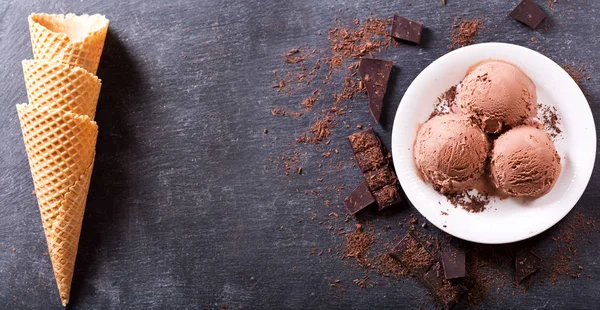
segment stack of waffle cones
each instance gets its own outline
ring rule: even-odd
[[[68,303],[83,217],[93,167],[98,127],[94,119],[101,83],[96,74],[108,27],[108,21],[104,16],[31,14],[29,18],[29,23],[34,59],[22,61],[29,103],[16,105],[18,113],[50,256],[61,300],[64,306]]]

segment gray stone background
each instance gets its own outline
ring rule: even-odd
[[[20,60],[32,58],[26,17],[32,12],[105,14],[111,22],[98,74],[103,82],[96,119],[100,127],[94,171],[84,222],[71,297],[72,309],[217,308],[225,304],[230,309],[326,309],[337,308],[360,309],[433,307],[433,300],[416,280],[407,278],[360,291],[351,281],[364,275],[363,271],[345,266],[339,255],[309,256],[310,248],[339,250],[342,238],[309,220],[313,215],[323,219],[332,211],[345,214],[340,202],[362,180],[357,168],[349,166],[317,183],[319,173],[309,165],[322,158],[318,148],[290,143],[314,121],[315,113],[296,119],[271,117],[270,110],[275,107],[297,107],[302,95],[284,96],[271,89],[275,72],[285,72],[287,67],[279,55],[298,45],[328,49],[326,34],[337,16],[347,21],[368,16],[386,17],[397,14],[423,22],[427,29],[422,47],[404,45],[382,52],[378,57],[394,60],[398,72],[391,87],[387,124],[391,124],[396,107],[408,85],[424,67],[448,51],[449,29],[455,17],[484,18],[485,28],[475,42],[508,42],[536,49],[561,64],[582,64],[590,78],[582,83],[596,119],[599,115],[600,78],[597,53],[600,48],[600,1],[560,0],[551,10],[545,1],[535,1],[549,14],[550,30],[531,30],[506,16],[518,1],[492,0],[448,0],[446,7],[436,0],[311,1],[175,1],[40,1],[0,1],[0,87],[3,102],[0,106],[0,171],[0,309],[59,308],[60,304],[48,254],[17,116],[15,104],[27,101]],[[578,263],[590,277],[561,278],[556,285],[540,284],[512,297],[510,286],[498,294],[492,292],[480,308],[595,309],[600,301],[599,234],[591,234],[578,244]],[[330,145],[339,149],[339,158],[352,159],[345,137],[355,130],[355,124],[372,122],[367,110],[357,108],[345,120],[352,128],[336,127]],[[267,159],[292,150],[299,152],[306,167],[302,175],[285,176],[277,165]],[[574,210],[599,218],[597,186],[600,182],[597,165],[590,184]],[[386,238],[406,233],[406,226],[396,225],[416,209],[409,207],[379,221],[375,226],[394,225]],[[328,207],[302,191],[345,183],[342,193],[325,192],[332,204]],[[555,246],[550,237],[564,226],[564,221],[534,241],[541,251]],[[375,128],[389,148],[391,125]],[[326,277],[348,283],[344,292],[330,287]],[[333,89],[321,97],[330,98]],[[440,232],[430,225],[433,235]]]

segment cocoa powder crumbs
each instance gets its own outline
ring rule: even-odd
[[[304,99],[301,103],[301,104],[306,110],[307,111],[312,111],[313,104],[318,100],[319,96],[320,96],[321,90],[317,88],[317,89],[314,90],[312,94]]]
[[[541,255],[547,264],[542,270],[531,277],[528,283],[517,285],[514,279],[514,261],[516,251],[521,248],[529,249],[529,243],[521,243],[506,245],[484,245],[461,241],[458,246],[467,252],[467,276],[462,283],[470,290],[460,299],[460,303],[469,306],[478,306],[492,294],[504,301],[510,294],[511,286],[513,295],[519,292],[525,294],[531,283],[557,282],[560,277],[585,277],[585,267],[576,261],[577,250],[575,246],[588,234],[599,230],[594,219],[577,212],[563,224],[565,226],[552,238],[557,244],[557,248]],[[399,241],[397,234],[392,244],[377,245],[384,239],[374,226],[360,224],[348,233],[338,233],[339,230],[346,230],[349,225],[355,226],[347,216],[340,226],[333,225],[333,232],[344,236],[342,259],[351,258],[349,266],[356,266],[365,272],[364,276],[352,282],[363,290],[376,285],[372,276],[372,272],[388,279],[401,279],[410,275],[409,271],[403,265],[391,258],[388,254],[393,245]],[[417,268],[426,262],[422,256],[429,256],[426,251],[431,252],[436,258],[440,250],[452,242],[452,237],[447,236],[441,240],[422,229],[415,216],[410,216],[399,224],[404,227],[408,224],[426,248],[417,243],[407,249],[405,257],[409,257],[410,265]],[[448,296],[452,295],[452,290],[443,295],[443,287],[436,295]],[[330,221],[339,218],[330,216]]]
[[[559,236],[551,238],[556,244],[557,253],[550,257],[549,262],[551,262],[550,271],[550,283],[555,284],[561,276],[571,276],[575,275],[579,276],[582,267],[577,271],[571,262],[578,256],[578,252],[574,242],[583,239],[583,237],[599,230],[596,226],[596,221],[593,217],[587,216],[581,213],[576,213],[573,219],[569,221],[565,228],[561,229],[559,232]],[[581,266],[577,266],[578,270]]]
[[[344,246],[343,254],[343,258],[349,257],[354,259],[359,266],[364,267],[369,267],[369,254],[372,246],[375,241],[375,237],[368,232],[364,231],[361,224],[357,224],[355,230],[351,233],[346,235],[346,242]]]
[[[297,166],[300,156],[301,155],[297,152],[292,152],[292,154],[290,155],[283,153],[280,155],[278,159],[280,160],[281,164],[282,165],[280,165],[283,170],[285,175],[289,175],[290,171],[298,171],[299,166]]]
[[[308,53],[302,54],[300,54],[300,49],[295,48],[290,50],[289,49],[288,53],[282,55],[284,60],[286,63],[295,64],[301,62],[305,60],[311,56],[312,55]]]
[[[489,195],[485,193],[473,192],[460,192],[462,193],[450,194],[446,194],[445,196],[452,205],[456,207],[461,207],[465,210],[472,213],[477,213],[485,211],[490,201]]]
[[[316,50],[310,51],[306,48],[293,48],[283,55],[285,63],[297,66],[296,70],[288,73],[284,79],[272,86],[279,91],[295,82],[304,82],[307,86],[316,79],[320,82],[316,88],[311,88],[310,94],[301,101],[300,105],[310,112],[323,91],[324,85],[329,83],[333,75],[345,66],[347,70],[343,73],[341,90],[333,95],[334,101],[324,101],[324,104],[331,103],[322,110],[324,115],[318,119],[307,132],[312,132],[313,138],[301,138],[296,141],[317,143],[330,134],[330,129],[334,127],[333,117],[345,115],[346,106],[342,105],[342,101],[354,99],[358,93],[366,93],[366,89],[357,74],[358,70],[358,63],[357,59],[366,55],[372,55],[391,45],[392,40],[387,37],[387,32],[392,20],[391,18],[381,18],[369,17],[364,22],[354,19],[351,25],[343,25],[340,20],[336,18],[337,26],[329,30],[328,39],[330,47],[329,55],[316,59],[312,69],[308,70],[304,63],[315,55],[320,53]],[[322,68],[321,63],[325,63],[329,69],[324,76],[319,74]],[[326,119],[326,125],[322,121]]]
[[[369,17],[363,22],[356,18],[354,20],[354,26],[346,27],[338,20],[337,26],[329,30],[328,38],[331,50],[335,54],[328,59],[331,67],[339,67],[346,58],[359,58],[366,55],[370,55],[381,50],[382,48],[390,46],[392,41],[387,36],[388,29],[392,22],[392,18],[379,18]]]
[[[303,135],[295,139],[295,143],[308,143],[317,145],[324,141],[330,136],[342,117],[347,114],[348,106],[345,101],[366,95],[366,89],[358,74],[358,58],[365,56],[371,56],[395,43],[386,35],[391,24],[392,18],[379,18],[371,16],[362,21],[355,18],[351,23],[343,22],[338,18],[335,19],[336,26],[329,30],[327,38],[330,48],[324,52],[306,47],[292,48],[282,55],[286,68],[283,73],[279,71],[274,72],[276,82],[271,86],[279,92],[289,96],[293,93],[300,92],[306,92],[306,96],[298,103],[307,113],[291,112],[281,107],[271,110],[272,115],[301,117],[309,115],[315,119],[305,131]],[[332,95],[333,99],[321,97],[326,91]]]
[[[313,124],[310,130],[306,132],[303,136],[297,138],[296,141],[297,143],[304,142],[311,142],[316,144],[322,141],[331,134],[331,130],[334,126],[334,119],[332,115],[327,115],[323,118],[317,119]]]
[[[462,20],[458,17],[454,22],[451,28],[451,38],[452,44],[447,48],[454,49],[462,47],[473,44],[473,43],[479,32],[483,26],[483,21],[480,19]]]
[[[556,138],[560,134],[563,132],[560,126],[560,117],[557,110],[554,106],[547,106],[542,104],[538,104],[538,109],[540,117],[540,121],[541,121],[545,129],[552,138]]]

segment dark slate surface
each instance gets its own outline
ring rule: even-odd
[[[26,18],[30,12],[103,13],[112,21],[98,74],[103,81],[97,117],[100,128],[96,159],[71,297],[72,308],[156,308],[216,308],[225,304],[231,309],[328,308],[411,308],[433,304],[423,287],[410,278],[360,291],[354,284],[347,284],[345,292],[330,288],[326,276],[348,283],[364,273],[344,265],[337,255],[310,256],[311,247],[340,249],[341,238],[308,220],[313,214],[323,219],[331,210],[343,213],[341,201],[361,179],[357,168],[346,169],[317,184],[318,172],[307,168],[302,175],[286,176],[267,160],[291,149],[299,152],[306,163],[322,158],[315,148],[288,143],[308,127],[314,114],[295,120],[270,116],[270,109],[277,106],[297,107],[300,97],[277,94],[271,87],[274,71],[286,69],[279,55],[296,46],[329,47],[325,35],[337,15],[347,20],[372,13],[383,18],[398,13],[426,24],[423,47],[404,46],[381,53],[380,57],[394,60],[399,69],[391,87],[390,110],[394,111],[408,85],[423,68],[447,51],[449,26],[455,16],[484,17],[486,28],[476,42],[498,41],[520,44],[543,52],[560,64],[583,64],[591,78],[582,84],[597,119],[599,115],[600,78],[597,52],[600,48],[600,5],[599,1],[561,0],[550,11],[545,1],[537,1],[550,15],[550,31],[532,31],[506,16],[517,1],[493,0],[471,1],[449,0],[445,7],[436,1],[269,1],[51,1],[0,2],[0,87],[4,104],[0,105],[0,130],[3,134],[0,161],[0,308],[59,308],[60,304],[43,233],[14,104],[27,101],[20,60],[32,57]],[[504,289],[505,301],[493,292],[480,308],[520,308],[595,309],[600,301],[599,235],[591,235],[580,245],[578,262],[592,278],[561,278],[557,285],[542,284],[511,297],[511,288]],[[600,177],[596,166],[590,185],[575,210],[600,218],[598,187]],[[297,191],[343,183],[347,186],[341,194],[329,193],[330,208]],[[352,158],[344,137],[356,129],[339,128],[334,131],[332,145],[340,150],[339,158]],[[348,116],[349,124],[372,121],[365,107]],[[552,249],[550,237],[565,221],[537,239],[539,249]],[[415,210],[411,208],[384,219],[378,225],[397,223]],[[376,127],[388,147],[392,128]],[[394,225],[394,234],[404,234],[405,229]],[[392,112],[386,116],[390,125]]]

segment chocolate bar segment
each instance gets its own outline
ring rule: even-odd
[[[543,260],[541,258],[530,251],[522,250],[517,252],[515,261],[516,277],[517,284],[521,283],[522,281],[536,272],[541,268],[543,264]]]
[[[351,146],[354,152],[355,158],[363,174],[368,189],[377,203],[379,211],[394,205],[401,201],[397,178],[393,171],[389,160],[390,156],[386,154],[385,147],[372,128],[352,134],[348,138]]]
[[[366,208],[375,202],[375,201],[365,182],[363,182],[355,188],[355,189],[344,201],[345,206],[350,214],[353,215]]]
[[[412,233],[408,233],[403,238],[392,250],[390,254],[393,258],[397,260],[410,270],[413,274],[420,275],[426,272],[434,263],[434,257]]]
[[[535,30],[539,25],[547,16],[533,1],[529,0],[522,0],[513,10],[509,15],[511,17],[518,21],[523,23]]]
[[[359,153],[373,147],[380,147],[381,143],[373,129],[368,129],[353,134],[348,137],[349,141],[354,153]]]
[[[423,276],[423,280],[436,298],[441,302],[445,309],[448,309],[455,305],[458,300],[468,290],[462,284],[455,284],[444,278],[444,273],[442,270],[441,264],[438,262],[427,272]]]
[[[399,191],[396,185],[388,185],[378,190],[373,192],[373,195],[378,206],[378,211],[381,211],[394,205],[395,205],[401,201]]]
[[[387,162],[380,148],[372,147],[360,153],[355,153],[355,157],[362,172],[365,172],[377,169],[382,166]]]
[[[465,277],[466,269],[466,257],[465,252],[459,249],[455,248],[448,248],[443,250],[441,254],[441,260],[444,272],[445,279],[454,279],[461,278]]]
[[[365,173],[365,178],[367,183],[370,190],[374,191],[378,190],[387,185],[395,182],[395,176],[389,167],[389,166],[385,165],[378,169],[370,171]]]
[[[386,91],[390,73],[392,69],[393,61],[388,61],[379,59],[365,58],[361,58],[359,68],[359,72],[367,90],[368,100],[369,102],[368,106],[371,113],[377,123],[380,123],[380,121],[384,103],[384,99]]]
[[[392,25],[390,36],[396,39],[401,40],[412,42],[418,44],[420,43],[422,33],[423,29],[423,24],[419,22],[413,21],[397,15],[394,15]]]

